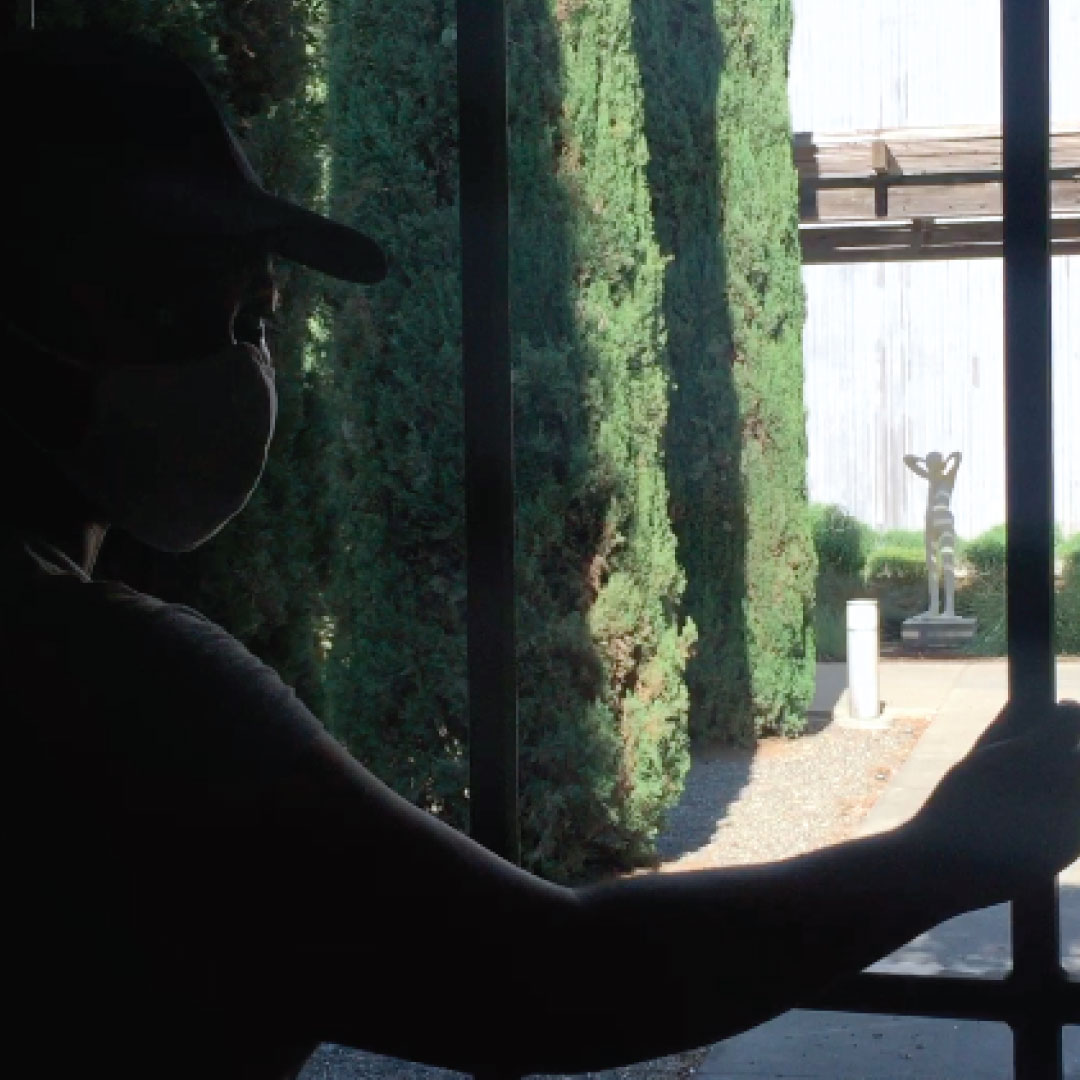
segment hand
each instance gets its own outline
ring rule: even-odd
[[[913,839],[923,846],[958,893],[958,904],[974,907],[1009,900],[1031,882],[1050,879],[1080,856],[1080,704],[1068,702],[1052,707],[1050,717],[1040,717],[1029,730],[1023,723],[1027,711],[1024,706],[1007,706],[967,756],[947,773],[908,827]]]

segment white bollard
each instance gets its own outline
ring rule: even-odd
[[[856,599],[847,601],[846,612],[847,646],[847,664],[850,719],[858,721],[874,721],[880,718],[879,669],[879,621],[877,600],[872,599]]]

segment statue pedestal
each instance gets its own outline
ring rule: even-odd
[[[977,619],[957,616],[933,616],[921,615],[906,619],[902,625],[901,636],[903,644],[917,648],[960,648],[970,642],[977,630]]]

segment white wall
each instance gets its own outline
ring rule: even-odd
[[[926,486],[902,466],[903,453],[959,449],[965,454],[954,498],[958,532],[968,537],[1004,520],[1001,262],[994,260],[804,267],[808,309],[804,340],[809,449],[808,481],[812,500],[838,503],[876,527],[921,528]],[[794,130],[828,131],[1000,123],[999,0],[795,0],[795,36],[791,58],[790,97]],[[1053,260],[1056,517],[1066,532],[1080,531],[1080,256]],[[1053,121],[1080,120],[1080,0],[1051,0]]]
[[[1000,0],[795,0],[795,35],[791,55],[790,100],[795,131],[837,132],[865,129],[976,124],[997,125],[1000,121]],[[1080,38],[1080,0],[1051,0],[1051,120],[1059,122],[1080,119],[1080,63],[1076,62]]]
[[[996,260],[806,267],[807,319],[804,335],[805,381],[809,449],[808,480],[812,500],[838,503],[875,528],[921,528],[927,486],[902,465],[903,454],[961,450],[964,458],[953,499],[958,533],[969,537],[1005,520],[1002,327],[1002,264]],[[1053,260],[1053,288],[1056,517],[1067,533],[1080,531],[1080,327],[1075,316],[1080,309],[1080,256]]]

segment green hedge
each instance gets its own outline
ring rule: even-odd
[[[1056,597],[1056,647],[1059,653],[1076,656],[1080,654],[1080,533],[1062,545],[1063,579]]]
[[[927,570],[924,550],[895,545],[882,545],[871,550],[866,561],[865,577],[868,582],[925,583],[927,579]]]
[[[1007,532],[1004,524],[992,528],[979,536],[960,545],[960,557],[973,574],[1004,578],[1006,563],[1006,552]]]
[[[922,530],[891,529],[880,532],[872,533],[870,539],[870,548],[888,547],[898,549],[902,549],[924,553],[925,549],[925,536]]]
[[[820,573],[827,568],[835,574],[857,577],[862,576],[873,537],[871,530],[837,505],[814,504],[811,508],[811,530]]]

